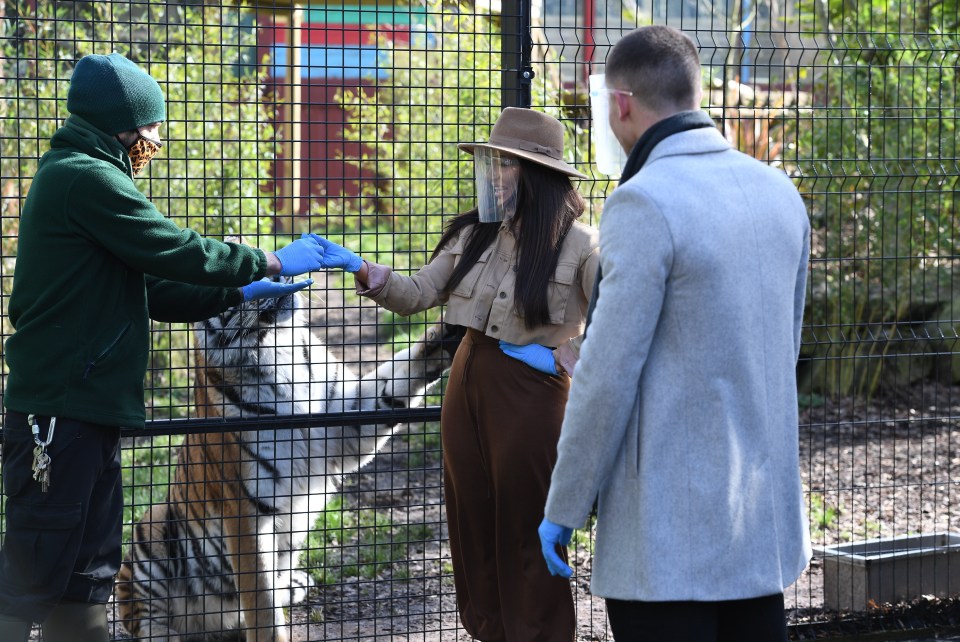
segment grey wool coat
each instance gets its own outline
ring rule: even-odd
[[[598,498],[598,519],[592,581],[593,594],[609,598],[648,601],[746,599],[779,593],[795,581],[811,555],[800,481],[796,374],[809,254],[809,224],[802,199],[786,174],[732,149],[716,128],[706,128],[674,134],[657,145],[640,171],[612,193],[605,204],[600,226],[600,257],[603,273],[596,308],[582,347],[569,398],[545,513],[553,523],[581,528]]]

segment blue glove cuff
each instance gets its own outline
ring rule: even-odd
[[[353,254],[348,260],[343,269],[348,272],[355,273],[360,270],[363,264],[363,261],[361,257],[355,254]]]

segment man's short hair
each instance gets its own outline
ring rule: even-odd
[[[678,29],[662,25],[652,25],[638,28],[627,34],[618,41],[607,57],[604,69],[607,85],[632,92],[641,103],[659,112],[679,111],[697,109],[702,84],[700,63],[697,48],[691,39]]]

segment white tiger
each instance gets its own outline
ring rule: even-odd
[[[158,642],[223,639],[225,634],[250,642],[286,642],[290,636],[282,608],[303,599],[311,582],[306,572],[295,568],[302,543],[344,474],[358,470],[385,444],[398,427],[381,425],[290,428],[279,418],[285,415],[412,407],[422,404],[424,391],[449,365],[460,337],[453,326],[439,325],[429,328],[424,337],[360,379],[335,358],[311,331],[304,299],[295,294],[246,303],[197,324],[196,401],[200,417],[261,418],[264,423],[240,432],[189,434],[179,449],[177,466],[165,502],[152,506],[135,527],[133,541],[119,573],[116,592],[121,620],[129,633]]]

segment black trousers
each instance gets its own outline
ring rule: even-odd
[[[783,594],[750,599],[712,602],[679,601],[675,602],[643,602],[606,599],[607,610],[615,642],[787,642],[787,636]]]
[[[8,410],[5,415],[2,460],[3,491],[6,496],[6,534],[0,554],[0,613],[38,623],[43,622],[60,600],[90,603],[107,603],[121,560],[121,530],[123,502],[118,428],[91,424],[63,418],[57,418],[53,440],[47,450],[51,458],[49,491],[43,494],[40,484],[32,478],[34,442],[26,415]],[[41,441],[47,438],[49,417],[38,417]]]

